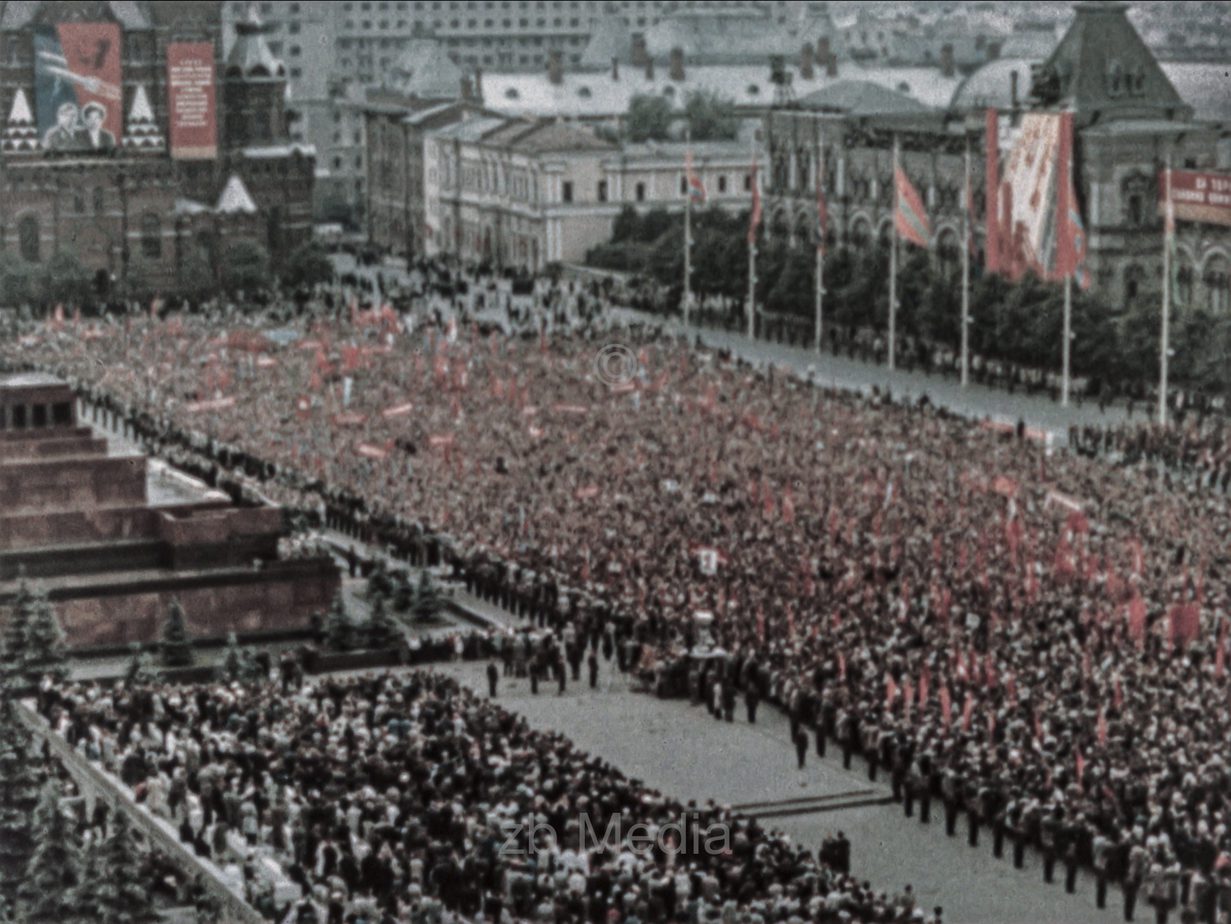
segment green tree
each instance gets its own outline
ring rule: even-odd
[[[261,245],[247,239],[239,239],[229,243],[223,248],[222,280],[224,288],[232,292],[237,290],[254,291],[265,288],[270,282],[270,261],[268,251]]]
[[[7,697],[0,697],[0,891],[11,901],[30,861],[35,846],[31,821],[34,808],[38,801],[39,782],[36,775],[29,734],[17,716],[14,701]]]
[[[637,94],[631,99],[625,122],[625,133],[630,141],[639,142],[650,140],[667,140],[673,116],[671,104],[667,99],[656,95]]]
[[[0,305],[14,307],[31,302],[34,296],[36,273],[36,269],[15,254],[7,251],[0,251]]]
[[[366,589],[366,596],[370,599],[378,597],[390,597],[394,588],[392,579],[388,568],[383,559],[376,557],[368,577]]]
[[[90,842],[83,845],[80,854],[80,870],[76,887],[68,893],[67,900],[74,913],[69,919],[84,924],[97,920],[97,910],[100,904],[98,889],[104,878],[101,846],[96,838]]]
[[[3,632],[4,676],[5,681],[20,680],[28,657],[29,624],[33,615],[34,595],[23,575],[12,600],[9,605],[9,617]]]
[[[347,651],[352,649],[356,646],[355,625],[348,615],[341,591],[336,596],[326,616],[325,627],[325,634],[326,644],[335,651]]]
[[[94,886],[95,912],[98,924],[146,924],[158,919],[142,871],[143,857],[125,812],[117,811],[111,814],[113,819],[110,834],[99,843],[99,871],[101,878]]]
[[[43,785],[33,816],[34,851],[26,868],[24,879],[18,890],[25,920],[37,924],[56,924],[72,916],[74,905],[71,897],[79,882],[81,857],[76,833],[65,811],[62,786],[56,779],[50,779]]]
[[[171,601],[163,631],[161,653],[163,664],[172,667],[190,666],[193,662],[193,648],[187,632],[185,611],[179,601],[176,599]]]
[[[311,242],[301,246],[290,255],[281,274],[283,284],[291,288],[309,287],[328,282],[334,277],[333,265],[326,251],[319,243]]]
[[[713,91],[705,90],[696,90],[686,96],[684,112],[690,127],[692,139],[696,141],[719,141],[736,139],[738,132],[739,122],[733,101]]]
[[[53,254],[43,266],[40,281],[41,298],[48,303],[62,303],[67,306],[83,303],[91,298],[91,275],[75,254],[68,251],[60,250]]]
[[[180,292],[192,298],[204,299],[217,288],[218,278],[205,254],[196,248],[190,248],[178,269],[177,286]]]
[[[376,596],[370,601],[369,619],[365,629],[369,647],[376,649],[383,649],[391,646],[401,639],[401,633],[397,623],[390,614],[388,605],[384,596]]]
[[[147,686],[157,681],[157,674],[150,654],[142,649],[139,643],[130,643],[130,659],[126,668],[124,682],[129,689]]]
[[[26,644],[25,673],[27,680],[35,681],[43,675],[50,675],[54,680],[64,681],[68,676],[67,651],[65,637],[54,608],[45,591],[39,590],[33,594],[30,605],[31,614],[26,629]]]
[[[432,580],[429,572],[426,569],[420,572],[420,576],[411,608],[412,616],[416,622],[430,621],[445,607],[446,601]]]

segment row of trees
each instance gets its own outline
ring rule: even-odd
[[[673,138],[673,125],[677,118],[687,122],[693,141],[709,141],[732,140],[738,136],[739,120],[733,101],[712,91],[698,90],[687,93],[682,113],[676,112],[670,99],[662,96],[643,94],[633,95],[622,126],[624,140],[642,142],[650,140],[664,141]]]
[[[306,288],[333,278],[332,265],[325,250],[317,243],[305,244],[290,255],[276,276],[272,273],[270,255],[266,248],[252,240],[240,239],[224,244],[217,274],[204,256],[195,250],[186,255],[179,269],[179,294],[198,301],[214,297],[220,287],[227,293],[263,291],[278,283],[290,290]],[[101,285],[97,272],[86,267],[74,252],[60,249],[44,262],[32,265],[12,251],[0,251],[0,308],[27,305],[85,306],[110,300],[119,294],[111,290],[110,279]],[[139,264],[130,265],[124,293],[144,298],[154,294],[151,282],[144,278]]]
[[[1060,369],[1064,298],[1061,287],[1029,276],[1018,282],[980,272],[972,267],[970,343],[976,354],[1033,368]],[[1159,358],[1159,304],[1156,295],[1145,294],[1121,309],[1113,308],[1091,293],[1074,290],[1072,358],[1074,372],[1129,394],[1155,382]],[[900,249],[898,332],[957,350],[961,344],[959,254],[946,261],[906,244]],[[586,259],[593,266],[649,277],[668,289],[668,303],[675,306],[683,290],[683,218],[660,209],[640,216],[629,207],[616,219],[611,242],[592,248]],[[825,323],[846,329],[888,329],[888,249],[877,240],[858,246],[832,247],[824,261]],[[693,212],[693,292],[698,298],[721,297],[739,312],[747,296],[747,213],[734,214],[713,208]],[[1176,383],[1210,394],[1231,393],[1231,319],[1190,307],[1173,317],[1171,377]],[[783,240],[762,238],[757,247],[757,301],[764,309],[810,327],[815,313],[815,253],[810,245],[791,247]]]
[[[102,924],[143,924],[159,919],[144,881],[144,855],[123,813],[115,812],[108,830],[84,841],[69,811],[61,783],[50,772],[31,736],[17,715],[16,696],[43,674],[62,680],[67,676],[66,650],[63,633],[46,594],[29,588],[24,579],[19,585],[0,644],[0,921],[57,924],[95,922]]]

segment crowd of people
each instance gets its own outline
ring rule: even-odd
[[[627,922],[926,921],[909,888],[893,898],[825,863],[784,835],[716,804],[677,803],[577,749],[560,735],[534,731],[521,719],[439,673],[415,672],[326,679],[290,689],[278,682],[104,689],[90,683],[63,688],[41,706],[53,729],[84,755],[117,776],[149,811],[174,823],[182,839],[204,857],[224,862],[238,854],[253,903],[291,924],[380,924],[461,921]],[[272,893],[275,881],[261,873],[263,858],[272,858],[297,889],[278,906]]]
[[[552,323],[520,335],[478,330],[454,295],[442,309],[390,324],[355,309],[303,321],[296,343],[263,342],[251,326],[222,331],[207,318],[141,319],[75,331],[43,326],[7,350],[7,360],[61,373],[133,427],[154,450],[192,459],[215,480],[229,479],[432,564],[449,563],[467,583],[554,626],[613,632],[652,659],[692,648],[698,612],[712,613],[714,642],[732,656],[726,681],[784,706],[798,726],[892,771],[906,800],[943,796],[948,815],[966,814],[973,841],[983,825],[1123,883],[1127,912],[1141,894],[1163,919],[1173,910],[1205,920],[1231,916],[1230,718],[1225,660],[1227,546],[1231,517],[1225,495],[1167,479],[1159,463],[1114,467],[1076,453],[1054,453],[1024,435],[961,419],[929,404],[819,388],[777,368],[758,369],[649,330],[603,330],[592,322],[569,334],[563,288],[539,296],[555,303]],[[615,343],[624,365],[595,361]],[[496,281],[470,276],[470,291],[494,288]]]

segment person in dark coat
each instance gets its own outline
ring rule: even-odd
[[[497,688],[499,676],[499,670],[494,661],[489,663],[486,670],[489,689],[489,697],[493,699],[497,697]]]
[[[809,742],[807,732],[800,728],[796,732],[794,741],[798,764],[798,769],[805,769],[808,744]]]
[[[591,649],[588,655],[587,662],[589,674],[589,687],[594,690],[597,686],[598,670],[599,668],[598,659],[593,649]]]

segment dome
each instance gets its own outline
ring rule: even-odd
[[[956,88],[949,106],[954,111],[970,111],[988,108],[1007,109],[1012,105],[1012,75],[1017,74],[1018,101],[1020,106],[1026,100],[1030,87],[1032,65],[1040,62],[1023,58],[1007,58],[989,62],[967,76]]]

